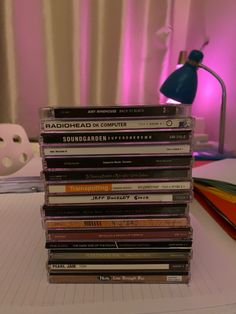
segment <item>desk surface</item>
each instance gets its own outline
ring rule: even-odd
[[[28,193],[26,194],[0,194],[1,234],[0,246],[1,250],[0,287],[0,301],[2,308],[12,309],[17,306],[22,309],[30,306],[42,310],[42,307],[72,307],[76,305],[85,306],[95,306],[97,302],[101,307],[114,302],[119,303],[121,308],[129,303],[130,309],[129,313],[133,313],[132,309],[141,301],[148,304],[147,311],[142,311],[136,313],[149,313],[148,308],[160,304],[170,306],[169,301],[173,304],[180,298],[183,304],[190,302],[192,306],[204,301],[206,297],[214,303],[224,296],[234,293],[236,298],[236,256],[235,243],[208,215],[195,200],[192,205],[191,217],[194,234],[192,269],[192,277],[190,285],[108,285],[95,285],[91,284],[83,285],[76,285],[72,284],[62,285],[48,284],[45,265],[47,252],[44,248],[44,232],[42,228],[39,208],[43,201],[43,193]],[[220,301],[225,302],[226,298]],[[0,313],[3,313],[0,306]]]
[[[0,194],[0,213],[1,217],[0,224],[0,247],[1,251],[0,268],[0,313],[8,314],[37,313],[52,314],[97,313],[110,314],[112,309],[113,314],[123,313],[128,314],[183,313],[187,314],[192,313],[200,314],[209,313],[236,313],[236,255],[235,242],[212,219],[195,200],[191,206],[191,223],[194,231],[193,246],[193,258],[191,264],[192,279],[189,285],[177,284],[160,285],[154,284],[120,284],[116,285],[108,284],[48,284],[46,270],[47,251],[44,247],[45,242],[44,231],[41,225],[40,206],[43,202],[43,193],[22,193],[20,194]]]

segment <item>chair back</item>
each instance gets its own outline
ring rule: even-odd
[[[0,123],[0,175],[7,175],[11,174],[15,172],[24,166],[33,156],[33,150],[30,142],[26,133],[24,129],[21,125],[16,124],[4,123]]]

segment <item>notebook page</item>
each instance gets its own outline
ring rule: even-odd
[[[151,304],[162,304],[168,306],[174,302],[184,304],[188,301],[206,298],[216,302],[225,294],[236,293],[236,274],[235,270],[236,252],[232,249],[236,243],[229,239],[220,228],[215,230],[214,221],[208,224],[208,216],[204,217],[205,224],[201,221],[204,211],[200,212],[198,203],[193,201],[193,215],[191,216],[194,233],[192,269],[192,279],[189,285],[178,284],[174,285],[142,284],[120,284],[116,285],[108,284],[48,284],[45,264],[47,259],[47,251],[44,247],[45,242],[44,231],[41,225],[40,206],[43,202],[43,193],[29,193],[25,194],[0,194],[0,212],[1,218],[0,222],[1,234],[0,241],[1,257],[0,280],[0,305],[6,309],[10,307],[19,309],[33,306],[37,311],[42,307],[56,307],[59,311],[61,307],[70,309],[85,305],[96,308],[96,306],[106,306],[110,304],[118,304],[120,309],[130,304],[137,309],[141,309],[137,304]],[[216,239],[222,238],[221,242]]]
[[[192,173],[193,177],[200,178],[218,180],[226,182],[233,184],[236,184],[236,158],[231,158],[233,159],[225,159],[206,164],[200,167],[193,168],[193,169]]]
[[[236,310],[235,295],[224,295],[223,300],[221,295],[217,296],[217,302],[210,297],[194,298],[189,298],[183,302],[183,299],[173,299],[167,302],[163,300],[151,301],[140,301],[123,303],[119,302],[90,304],[83,304],[60,306],[28,307],[18,307],[14,306],[10,307],[2,307],[1,309],[3,314],[32,314],[32,310],[36,314],[76,314],[80,313],[85,314],[96,314],[100,313],[107,314],[117,314],[223,314],[235,314]]]

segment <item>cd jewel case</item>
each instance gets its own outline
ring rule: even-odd
[[[45,248],[48,252],[46,264],[49,283],[120,283],[187,284],[191,279],[192,242],[193,234],[189,213],[189,209],[192,199],[192,164],[194,119],[191,115],[191,106],[182,104],[144,105],[126,105],[71,107],[46,107],[40,109],[40,147],[43,169],[42,174],[45,190],[44,202],[41,207],[41,219],[45,234]]]

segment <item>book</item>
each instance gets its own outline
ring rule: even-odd
[[[236,204],[235,202],[231,202],[213,193],[204,189],[205,188],[202,189],[200,185],[196,184],[194,186],[195,191],[196,190],[198,190],[198,192],[201,192],[201,195],[208,199],[217,210],[222,216],[223,217],[236,228]]]
[[[222,228],[230,237],[236,240],[236,230],[221,213],[215,205],[214,207],[214,204],[199,191],[197,189],[194,191],[194,195],[195,197],[203,207],[209,214]]]
[[[222,227],[230,236],[236,239],[236,159],[223,159],[225,160],[216,161],[203,166],[198,168],[193,168],[194,190],[195,196],[198,200],[209,213]]]

